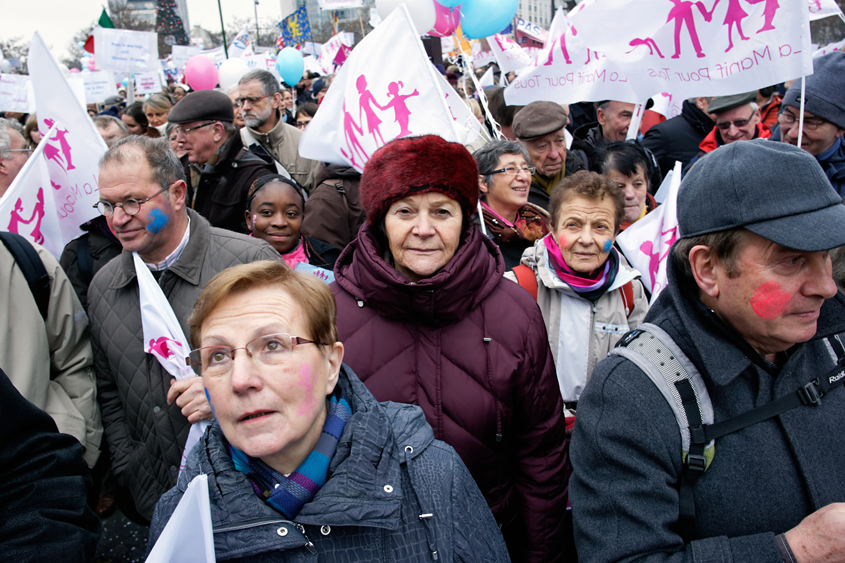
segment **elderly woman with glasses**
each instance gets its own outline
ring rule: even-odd
[[[329,562],[432,560],[507,562],[504,541],[476,485],[452,448],[436,440],[419,407],[378,403],[343,360],[345,346],[337,340],[334,296],[323,282],[273,261],[261,261],[228,269],[213,278],[198,299],[189,321],[193,346],[188,361],[201,376],[215,419],[190,454],[176,486],[160,499],[152,521],[148,550],[153,547],[193,477],[207,474],[216,561],[246,562],[319,560]]]
[[[541,314],[527,293],[501,277],[506,269],[498,248],[470,219],[478,201],[478,169],[470,153],[462,146],[432,135],[394,139],[375,152],[365,165],[359,189],[368,220],[335,263],[336,282],[330,286],[338,299],[338,329],[348,351],[348,361],[377,399],[420,405],[436,436],[453,446],[467,465],[501,527],[513,561],[559,561],[562,557],[562,523],[566,506],[564,469],[566,442],[562,406]]]
[[[503,140],[497,140],[489,143],[474,153],[474,157],[479,169],[479,187],[482,194],[481,208],[486,232],[498,246],[504,258],[506,268],[510,269],[519,264],[523,251],[549,232],[548,214],[544,209],[528,202],[528,198],[532,175],[536,169],[528,165],[529,159],[525,148],[514,142]]]

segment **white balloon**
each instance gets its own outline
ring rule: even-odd
[[[227,90],[238,82],[243,75],[250,71],[250,69],[246,62],[239,58],[232,58],[224,61],[220,66],[218,70],[218,81],[221,88]]]
[[[10,73],[11,71],[11,64],[7,59],[4,59],[0,60],[0,72],[6,73]]]
[[[376,0],[376,8],[380,17],[384,19],[401,4],[405,4],[418,35],[423,35],[433,28],[436,22],[436,14],[434,4],[432,0]]]

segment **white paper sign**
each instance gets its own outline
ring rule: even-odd
[[[0,74],[0,111],[18,112],[25,113],[29,113],[29,101],[27,93],[27,85],[30,81],[30,77],[26,75],[8,74]]]
[[[200,47],[174,45],[172,48],[172,63],[176,69],[182,69],[190,58],[202,52]]]
[[[85,95],[86,103],[90,104],[95,103],[100,103],[110,96],[117,95],[116,83],[112,71],[97,71],[82,74],[85,87]]]
[[[147,72],[154,71],[159,69],[157,34],[153,32],[132,31],[123,29],[111,29],[95,27],[94,31],[95,53],[98,68],[102,70],[110,70],[124,72]]]
[[[199,54],[207,57],[213,61],[218,69],[222,63],[226,60],[225,52],[223,46],[221,46],[213,49],[201,51]]]
[[[136,94],[141,95],[157,93],[162,91],[161,81],[159,72],[153,73],[141,73],[135,75],[135,90]]]
[[[363,3],[362,0],[318,0],[319,5],[322,10],[335,10],[340,9],[362,7]]]

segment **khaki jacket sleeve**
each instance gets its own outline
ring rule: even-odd
[[[103,429],[96,397],[96,386],[93,368],[93,356],[90,342],[88,319],[71,283],[55,258],[42,247],[35,245],[51,280],[51,288],[47,319],[45,324],[50,352],[50,370],[51,378],[45,409],[54,419],[60,431],[75,436],[85,448],[84,457],[89,467],[93,467],[99,456]]]

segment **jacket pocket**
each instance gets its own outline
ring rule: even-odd
[[[84,446],[86,445],[87,424],[85,418],[81,415],[64,389],[55,381],[50,381],[48,387],[46,401],[44,409],[54,420],[58,428],[59,432],[73,436]]]

